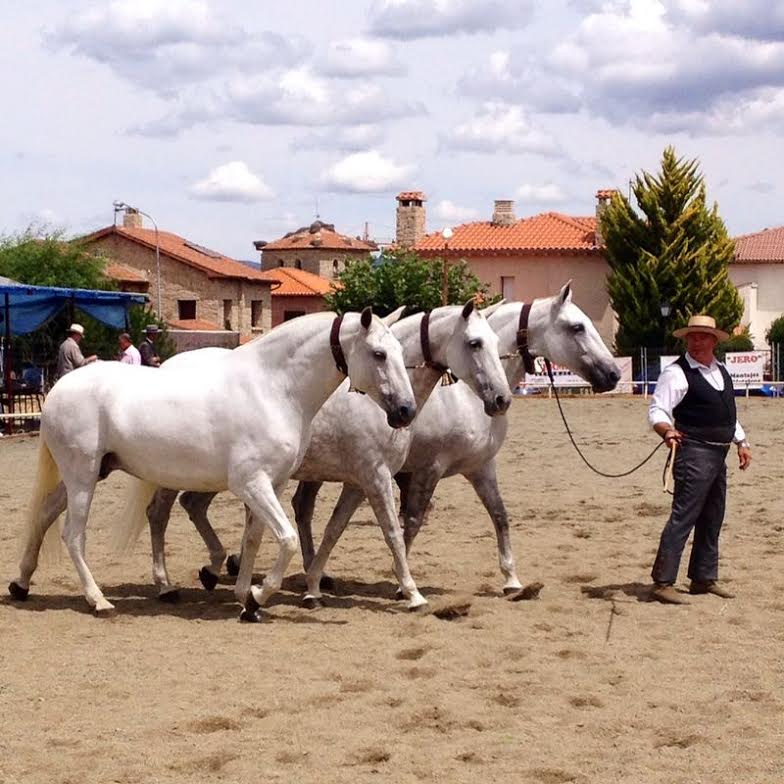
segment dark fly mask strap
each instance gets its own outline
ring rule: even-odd
[[[426,311],[420,323],[420,342],[425,366],[432,369],[441,374],[441,382],[442,386],[453,384],[458,380],[448,367],[433,360],[432,355],[429,338],[429,329],[430,311]]]
[[[517,334],[517,346],[518,352],[523,360],[525,371],[529,374],[536,374],[534,358],[530,352],[528,346],[528,322],[531,309],[531,303],[524,303],[521,310]]]

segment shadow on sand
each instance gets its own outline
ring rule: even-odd
[[[617,599],[620,593],[635,599],[640,602],[649,602],[653,601],[651,597],[652,587],[650,583],[630,582],[630,583],[599,585],[583,585],[580,589],[582,594],[591,599],[599,599],[608,600]]]

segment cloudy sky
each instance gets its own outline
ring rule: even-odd
[[[256,258],[252,240],[273,239],[320,216],[345,233],[359,234],[367,220],[372,237],[389,240],[394,235],[395,193],[406,188],[426,191],[429,230],[490,216],[494,198],[515,198],[518,217],[552,209],[575,215],[592,215],[597,188],[628,188],[629,177],[642,169],[655,170],[664,147],[672,143],[680,155],[700,158],[708,187],[733,235],[784,223],[784,154],[784,1],[778,0],[418,0],[291,0],[269,3],[228,0],[31,0],[25,3],[4,2],[0,41],[4,113],[0,128],[0,234],[45,222],[75,235],[112,223],[112,201],[118,198],[153,215],[159,226],[238,258]]]

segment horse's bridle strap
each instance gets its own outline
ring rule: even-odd
[[[534,358],[530,352],[528,346],[528,322],[531,309],[531,303],[524,303],[521,310],[517,334],[517,346],[518,352],[523,360],[523,362],[526,373],[531,374],[535,374],[535,365]]]
[[[429,329],[430,311],[426,311],[420,323],[420,342],[425,366],[443,374],[447,372],[448,368],[440,363],[433,361],[432,354],[429,338]]]
[[[340,315],[335,318],[332,324],[330,336],[330,345],[335,364],[338,370],[344,375],[348,376],[348,368],[345,356],[340,343],[339,336],[341,326],[344,316]]]

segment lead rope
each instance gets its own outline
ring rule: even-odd
[[[601,476],[607,478],[619,478],[627,476],[635,472],[647,463],[664,444],[662,440],[644,460],[629,470],[621,473],[610,473],[604,472],[594,467],[584,455],[574,438],[565,416],[555,382],[551,364],[549,360],[545,357],[544,362],[553,392],[554,392],[560,414],[565,428],[571,442],[580,457],[589,469]],[[674,456],[674,451],[671,451],[668,461]]]

